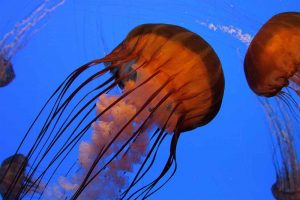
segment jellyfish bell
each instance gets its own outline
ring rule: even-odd
[[[278,169],[276,169],[277,176],[276,177],[276,181],[272,186],[271,190],[274,197],[278,200],[296,200],[300,199],[300,165],[296,162],[298,162],[297,156],[295,156],[296,149],[295,146],[294,141],[292,141],[288,149],[281,149],[286,155],[286,156],[283,160],[282,166]],[[286,140],[286,143],[290,143],[289,137],[287,142]]]
[[[278,200],[296,200],[300,199],[300,165],[295,163],[293,167],[289,164],[292,163],[288,160],[285,160],[285,163],[282,164],[289,167],[285,168],[282,168],[278,170],[277,171],[276,181],[272,186],[271,190],[274,197]],[[288,149],[287,151],[292,152],[290,151],[295,151],[295,149]],[[296,160],[298,159],[294,157],[290,155],[288,155],[292,157],[292,159]]]
[[[247,81],[251,89],[259,96],[271,97],[280,94],[283,88],[290,86],[298,93],[300,84],[300,12],[287,12],[285,13],[281,13],[274,16],[265,23],[254,37],[247,51],[244,62],[244,69]]]
[[[294,188],[297,190],[290,191],[285,188],[283,188],[279,186],[278,187],[278,183],[274,183],[276,184],[273,184],[272,188],[272,192],[274,196],[277,200],[299,200],[300,198],[300,188]]]
[[[36,184],[32,184],[33,182],[30,178],[25,175],[26,168],[28,165],[28,160],[24,155],[20,154],[16,154],[7,158],[1,163],[0,170],[0,193],[3,199],[6,200],[14,200],[19,199],[22,194],[21,193],[22,190],[25,190],[31,187],[31,191],[38,192],[40,191],[39,186]]]
[[[121,43],[109,54],[103,58],[94,60],[78,68],[68,76],[53,94],[42,109],[42,114],[49,105],[50,112],[43,123],[38,122],[40,118],[40,113],[27,133],[32,133],[37,124],[43,124],[42,129],[38,129],[37,138],[26,156],[34,160],[30,176],[38,177],[36,181],[40,180],[48,174],[58,173],[57,169],[64,170],[62,166],[66,159],[73,159],[69,155],[77,145],[79,149],[78,161],[79,169],[70,177],[62,176],[52,191],[47,193],[59,198],[74,199],[104,199],[147,198],[165,184],[174,174],[176,170],[176,146],[181,133],[203,126],[211,121],[217,114],[221,106],[224,90],[224,78],[220,60],[211,46],[197,34],[179,26],[167,24],[143,24],[133,29]],[[153,167],[160,147],[167,135],[172,135],[168,158],[156,178],[148,184],[140,186],[141,182]],[[92,128],[91,141],[85,141],[81,138]],[[90,73],[93,68],[98,69],[83,80],[78,77]],[[105,68],[98,70],[99,64],[104,64]],[[121,88],[120,93],[112,92],[117,88]],[[132,179],[128,181],[129,177],[129,173],[133,173]],[[136,172],[134,166],[139,166]],[[96,117],[92,111],[96,110]],[[22,141],[26,141],[26,135]]]
[[[0,178],[1,176],[0,185],[0,192],[2,197],[4,198],[6,193],[7,193],[11,184],[13,184],[14,180],[18,173],[19,168],[20,169],[24,161],[24,165],[27,165],[27,161],[26,157],[21,154],[16,154],[12,156],[11,156],[6,159],[1,163],[0,172]],[[21,189],[22,183],[20,183],[24,181],[23,174],[22,169],[20,172],[20,177],[16,184],[11,190],[12,198],[17,198],[17,195]]]
[[[277,187],[275,186],[277,185],[273,185],[272,190],[272,192],[274,196],[277,200],[299,200],[300,198],[300,191],[294,192],[289,192],[279,191]]]
[[[115,77],[123,77],[131,71],[134,71],[128,78],[120,82],[121,89],[128,79],[136,81],[137,77],[142,76],[137,68],[145,63],[141,70],[146,74],[153,74],[158,71],[163,74],[158,77],[154,77],[152,81],[160,85],[170,77],[176,76],[170,85],[166,86],[165,90],[169,92],[173,90],[177,91],[169,97],[172,101],[180,104],[176,112],[186,116],[180,131],[182,132],[187,131],[206,124],[213,119],[219,110],[221,105],[224,89],[224,78],[219,59],[211,47],[199,36],[181,27],[173,25],[155,24],[145,24],[137,27],[130,32],[126,38],[117,48],[112,51],[111,56],[116,54],[120,57],[126,56],[125,62],[119,60],[111,62],[111,66],[116,66],[120,65],[113,73]],[[192,59],[188,60],[189,56]]]
[[[8,60],[4,58],[3,58],[0,53],[0,87],[3,87],[7,85],[11,82],[12,82],[15,77],[14,69],[13,68],[12,63]]]

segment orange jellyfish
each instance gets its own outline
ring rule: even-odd
[[[179,137],[182,133],[207,124],[215,117],[221,106],[224,90],[224,78],[221,64],[217,55],[210,45],[198,35],[186,29],[175,25],[161,24],[144,24],[133,29],[121,43],[109,54],[103,58],[92,61],[75,70],[67,78],[52,95],[24,138],[18,151],[22,151],[22,146],[28,145],[30,141],[25,138],[34,132],[38,133],[27,155],[32,167],[27,176],[32,177],[37,177],[36,181],[43,180],[47,187],[41,195],[45,196],[50,195],[52,199],[116,199],[147,198],[163,186],[174,174],[177,168],[176,157],[176,148]],[[172,136],[169,147],[169,153],[163,166],[156,162],[162,142],[166,139],[168,135]],[[44,112],[49,112],[44,123],[38,123]],[[153,180],[154,172],[148,174],[152,169],[160,171]],[[79,148],[79,154],[77,158],[69,155],[77,153]],[[148,184],[140,180],[147,180],[152,179]],[[105,68],[101,69],[100,63],[104,64]],[[76,170],[67,166],[77,166]],[[56,176],[58,181],[53,181]]]
[[[27,17],[21,21],[15,24],[14,28],[5,34],[0,41],[0,87],[3,87],[7,85],[12,82],[15,77],[15,73],[13,68],[12,59],[18,51],[22,49],[28,41],[32,35],[36,33],[40,29],[34,29],[47,15],[51,13],[55,10],[60,6],[64,4],[65,0],[61,0],[53,5],[49,5],[52,3],[48,0],[44,0],[42,4],[37,7],[31,14],[31,15]]]
[[[38,189],[36,185],[30,185],[34,182],[33,181],[27,177],[26,178],[25,172],[28,162],[27,158],[24,155],[20,154],[16,154],[14,155],[9,157],[3,161],[0,167],[0,193],[3,199],[6,200],[14,200],[19,199],[19,197],[20,193],[23,188],[25,189],[31,187],[30,191],[38,191]],[[21,166],[25,166],[25,168],[23,167]],[[14,185],[14,187],[10,186]]]
[[[300,199],[300,167],[296,149],[298,144],[295,128],[298,129],[296,119],[289,117],[294,114],[297,114],[290,105],[290,101],[299,110],[298,102],[294,100],[293,96],[288,89],[294,90],[300,96],[299,84],[300,85],[300,12],[289,12],[278,14],[274,16],[268,21],[263,26],[256,35],[249,46],[244,62],[244,69],[248,83],[253,92],[260,96],[267,97],[279,97],[274,99],[263,99],[263,105],[270,123],[273,137],[274,153],[274,163],[276,171],[276,181],[272,187],[272,192],[275,198],[279,200],[295,200]]]
[[[299,94],[300,78],[300,12],[287,12],[285,13],[281,13],[274,16],[264,24],[255,36],[250,44],[249,48],[248,48],[244,62],[244,68],[247,80],[250,87],[257,95],[262,96],[270,97],[283,94],[282,89],[288,86]]]

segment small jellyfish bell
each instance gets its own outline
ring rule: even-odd
[[[9,84],[15,77],[14,69],[13,68],[12,63],[8,60],[6,60],[0,53],[0,87],[3,87]]]
[[[51,0],[44,0],[29,16],[25,18],[21,21],[15,24],[14,28],[5,34],[0,41],[0,87],[6,86],[14,80],[15,75],[12,63],[12,59],[19,50],[21,50],[32,36],[34,34],[40,30],[36,27],[39,23],[41,21],[49,14],[56,10],[60,6],[64,4],[65,0],[60,0],[56,3],[52,3]]]
[[[5,159],[2,163],[0,167],[0,193],[3,199],[6,200],[15,200],[20,199],[21,194],[22,195],[21,191],[24,190],[31,188],[30,189],[31,192],[40,192],[40,188],[37,184],[33,184],[34,181],[31,180],[31,178],[27,177],[25,172],[28,165],[28,161],[26,157],[24,155],[20,154],[16,154],[14,155],[9,157]]]
[[[292,172],[286,173],[282,172],[280,176],[278,176],[276,181],[273,185],[272,188],[272,192],[274,196],[277,200],[299,200],[300,198],[300,165],[297,165],[297,170]],[[284,176],[282,176],[285,174],[289,176],[290,177]]]
[[[300,94],[299,86],[300,88],[300,12],[287,12],[283,13],[277,14],[267,21],[261,28],[255,36],[250,44],[249,48],[248,48],[244,62],[244,69],[247,81],[251,89],[258,95],[268,97],[278,96],[285,100],[292,96],[283,91],[284,88],[289,88],[295,91],[299,96]]]
[[[220,60],[211,46],[197,34],[179,26],[167,24],[143,24],[133,29],[121,43],[109,54],[103,58],[92,61],[78,68],[67,77],[49,99],[23,139],[20,146],[31,146],[27,156],[31,162],[32,170],[28,172],[28,177],[37,177],[36,181],[47,178],[46,182],[48,186],[42,196],[52,199],[135,199],[147,198],[163,186],[174,174],[177,168],[176,155],[177,142],[181,133],[206,125],[217,115],[221,106],[225,86],[223,73]],[[159,157],[158,152],[168,135],[172,136],[165,163],[154,161]],[[32,145],[26,137],[37,134]],[[149,175],[149,171],[155,169],[160,170],[157,175]],[[67,168],[73,164],[80,169],[74,170]],[[58,181],[51,180],[58,175]],[[73,156],[79,152],[78,158]],[[149,177],[152,181],[147,184]],[[46,117],[44,121],[42,116]]]

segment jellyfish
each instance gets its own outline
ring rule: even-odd
[[[28,162],[27,158],[24,155],[20,154],[16,154],[9,157],[3,161],[0,167],[0,193],[3,199],[6,200],[14,200],[19,199],[19,196],[22,189],[26,189],[26,187],[31,187],[30,191],[36,191],[37,193],[37,185],[30,185],[34,182],[33,181],[27,177],[26,178],[25,172]]]
[[[15,73],[11,62],[2,57],[0,57],[0,85],[1,87],[5,86],[11,82],[15,77]]]
[[[295,123],[293,119],[285,108],[283,102],[278,100],[275,106],[273,102],[267,99],[262,100],[263,104],[270,126],[272,134],[273,154],[273,163],[275,167],[276,175],[276,180],[271,189],[274,197],[278,200],[296,200],[300,198],[300,168],[298,155],[297,151],[299,144],[299,139],[297,135],[298,123]]]
[[[61,0],[53,5],[48,0],[44,0],[42,4],[35,9],[31,14],[31,15],[27,17],[21,21],[15,24],[14,28],[10,31],[6,33],[0,41],[0,87],[3,87],[7,85],[12,82],[15,77],[15,73],[13,68],[12,59],[16,53],[24,47],[28,41],[35,33],[39,31],[39,29],[34,29],[39,23],[41,21],[49,14],[56,10],[60,6],[64,4],[65,0]]]
[[[272,133],[273,145],[274,152],[273,155],[273,160],[276,172],[276,180],[271,189],[274,197],[279,200],[293,200],[300,199],[300,170],[299,159],[297,155],[297,148],[299,144],[296,130],[300,128],[298,125],[299,119],[298,113],[294,111],[294,108],[299,109],[298,103],[293,96],[300,94],[299,86],[300,82],[299,76],[300,64],[300,12],[287,12],[275,15],[268,21],[262,27],[253,39],[247,51],[244,62],[244,68],[247,81],[249,86],[256,95],[262,96],[261,100],[269,122]],[[289,89],[295,90],[295,94],[290,93]]]
[[[283,88],[292,88],[299,96],[300,92],[299,88],[300,80],[300,12],[287,12],[285,13],[281,13],[274,16],[263,25],[251,42],[246,54],[244,62],[244,70],[248,84],[253,91],[255,93],[260,96],[270,97],[278,95],[284,98]]]
[[[135,27],[120,44],[109,54],[102,58],[91,61],[72,72],[55,91],[48,100],[24,137],[16,152],[22,151],[23,146],[31,146],[26,155],[32,166],[27,174],[29,178],[36,177],[34,184],[38,184],[42,180],[46,189],[40,194],[40,198],[59,199],[135,199],[147,198],[156,192],[171,179],[177,169],[176,152],[177,143],[181,134],[208,124],[217,114],[221,106],[224,90],[224,78],[220,60],[211,46],[197,34],[179,26],[167,24],[145,24]],[[171,136],[168,146],[168,153],[162,162],[154,162],[161,154],[160,147]],[[32,144],[29,137],[34,138]],[[23,194],[27,194],[26,189]]]

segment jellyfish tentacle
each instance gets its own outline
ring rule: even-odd
[[[77,88],[76,91],[72,92],[72,94],[65,100],[63,104],[59,107],[59,102],[58,104],[54,110],[54,113],[50,120],[48,124],[44,126],[45,129],[41,130],[45,133],[52,122],[52,121],[57,115],[57,118],[48,136],[45,140],[44,144],[41,146],[44,147],[45,147],[46,143],[50,141],[49,140],[59,121],[64,111],[65,110],[72,99],[76,94],[78,92]],[[62,127],[58,130],[58,134],[68,119],[72,114],[78,105],[83,101],[85,97],[79,101],[71,111],[61,126]],[[45,155],[48,151],[50,147],[54,145],[55,141],[59,138],[59,135],[56,135],[51,142],[45,151]],[[113,78],[110,78],[102,84],[101,83],[100,88],[104,86],[113,80]],[[88,79],[93,79],[100,74],[98,72]],[[39,145],[39,142],[37,142],[32,152],[34,152]],[[85,83],[90,81],[91,80],[87,80],[82,84],[80,86],[81,89],[86,83]],[[42,147],[39,152],[37,155],[41,155],[40,154],[43,149]],[[44,136],[42,136],[39,141],[41,142]],[[33,163],[34,164],[35,164],[37,157],[36,158]],[[102,71],[106,71],[108,70],[104,70]],[[86,97],[88,95],[87,93]],[[59,101],[60,102],[61,98]]]
[[[135,90],[133,89],[125,93],[118,99],[109,106],[95,117],[92,121],[85,126],[83,130],[79,133],[71,140],[65,145],[65,147],[60,150],[52,159],[49,164],[42,173],[36,180],[41,179],[43,174],[46,173],[46,172],[50,167],[62,154],[72,143],[74,143],[72,147],[71,147],[72,149],[79,140],[80,140],[83,135],[89,128],[92,123],[108,110],[117,103],[132,92]],[[159,74],[160,72],[158,71],[152,75],[147,79],[136,87],[137,88],[138,88],[142,86],[148,82],[153,78]],[[80,126],[80,122],[75,129],[75,130]],[[102,93],[100,95],[104,93],[103,90]],[[115,86],[117,83],[113,85]],[[74,132],[70,134],[72,135]],[[92,110],[93,109],[89,110],[92,111]],[[36,168],[37,170],[37,165]],[[120,79],[119,81],[121,81]],[[75,144],[74,142],[75,140]]]
[[[175,112],[178,107],[178,105],[176,105],[170,113],[164,124],[161,129],[160,131],[158,128],[158,135],[147,155],[144,160],[135,176],[128,187],[122,194],[121,199],[125,198],[125,197],[133,187],[135,185],[144,177],[147,171],[149,171],[153,163],[157,153],[159,147],[163,140],[167,134],[168,133],[164,134],[165,131],[168,123],[171,118]],[[150,157],[155,149],[154,155],[152,160],[149,165],[140,177],[139,176],[147,162]],[[154,108],[152,112],[154,113],[157,108]],[[164,103],[162,102],[157,105]],[[153,135],[154,135],[157,133],[155,132]]]
[[[73,148],[77,142],[79,141],[82,136],[80,138],[80,132],[77,136],[64,146],[67,146],[64,148],[63,146],[62,148],[54,157],[50,163],[42,173],[37,179],[36,182],[37,180],[42,178],[43,174],[45,174],[48,169],[69,146],[75,141],[77,141],[72,147]],[[123,77],[122,77],[118,80],[115,81],[115,83],[102,91],[101,92],[101,93],[95,96],[95,98],[102,94],[110,88],[111,88],[117,85],[119,83],[117,82],[123,81],[121,80],[127,77],[125,76]],[[96,120],[98,117],[95,117],[84,129],[82,132],[82,133],[86,132],[92,122]],[[158,72],[156,73],[140,85],[138,87],[142,86],[143,85],[152,78],[156,76],[158,73]],[[79,123],[75,129],[74,131],[79,127],[81,123]],[[37,168],[41,161],[40,161],[38,165],[36,165],[35,169],[37,169]],[[129,94],[129,93],[121,97],[123,98]],[[89,111],[88,115],[91,111],[92,111],[94,107]],[[102,114],[107,111],[109,109],[106,109]],[[32,175],[34,174],[35,170],[33,170]],[[43,154],[45,155],[41,158],[43,159],[46,154]],[[76,132],[74,132],[70,134],[72,135]],[[140,67],[141,67],[144,65],[142,64]],[[86,103],[89,104],[90,104],[90,102]],[[99,116],[101,115],[101,113],[100,112]],[[118,101],[114,102],[117,103]],[[80,113],[80,112],[81,111],[77,112]],[[115,104],[111,105],[112,106]]]
[[[300,107],[298,103],[291,94],[284,91],[282,91],[278,96],[279,98],[284,99],[283,101],[285,106],[287,107],[290,112],[291,116],[295,119],[296,119],[297,122],[300,122],[300,117],[299,110],[300,112]]]
[[[31,37],[41,29],[41,27],[34,30],[35,26],[50,13],[63,4],[65,0],[58,2],[48,9],[46,3],[47,5],[48,0],[45,0],[41,5],[32,12],[32,14],[20,22],[16,23],[12,30],[5,34],[0,41],[0,87],[4,87],[13,81],[15,77],[15,73],[13,68],[12,61],[13,56],[19,51],[26,46],[26,44],[31,38]]]
[[[144,196],[144,199],[148,198],[164,186],[174,175],[176,173],[177,167],[176,153],[177,145],[179,138],[181,134],[180,133],[185,119],[185,115],[183,115],[179,119],[172,138],[171,143],[169,157],[167,162],[165,165],[165,167],[158,178],[153,182],[151,184],[149,188]],[[152,190],[165,175],[167,173],[168,173],[174,162],[174,168],[170,175],[165,182],[161,184],[158,188],[153,191]]]
[[[81,99],[79,101],[72,109],[62,124],[58,131],[59,134],[64,127],[70,118],[77,107],[79,107],[80,103],[83,102],[88,95],[97,90],[95,89],[89,92]],[[60,115],[57,119],[46,141],[49,141],[49,139],[54,130],[56,125],[60,119],[60,118],[63,113],[63,112],[66,108],[66,105],[60,113]],[[50,150],[53,145],[54,145],[56,140],[60,137],[60,135],[56,135],[51,142],[45,151],[46,152]],[[97,89],[99,89],[107,85],[115,79],[112,77],[111,77],[99,86],[97,86]],[[77,113],[74,117],[77,117],[79,113],[78,112],[83,111],[81,110],[85,109],[85,106],[82,107]],[[84,105],[90,105],[88,103],[92,101],[90,99],[89,102]],[[46,146],[46,143],[45,143],[41,146]],[[94,99],[95,98],[91,99],[94,100]],[[70,138],[69,136],[68,140]]]
[[[277,146],[273,145],[278,148],[279,153],[278,158],[278,162],[281,161],[280,166],[279,164],[275,165],[276,173],[276,181],[272,187],[272,193],[276,199],[298,199],[299,197],[300,188],[298,187],[300,182],[299,179],[299,166],[298,166],[296,150],[294,147],[295,144],[293,132],[291,124],[291,119],[289,115],[288,111],[285,110],[285,102],[276,99],[276,108],[272,108],[270,103],[266,100],[264,104],[265,110],[267,114],[271,127],[272,132],[276,138]]]
[[[56,101],[54,106],[53,106],[50,114],[47,119],[43,128],[40,134],[38,135],[41,136],[37,138],[36,141],[33,146],[31,151],[28,154],[29,159],[31,155],[31,152],[34,152],[39,145],[43,138],[49,126],[53,119],[59,112],[64,110],[67,103],[65,102],[58,108],[59,105],[62,97],[61,98],[61,94]],[[98,75],[101,74],[102,74],[109,70],[110,69],[105,69],[97,73]],[[69,99],[73,98],[69,96],[67,101],[71,101]],[[54,113],[52,117],[51,115],[52,111]],[[35,164],[36,160],[36,158],[34,162]],[[76,76],[72,78],[76,78]],[[35,166],[38,167],[38,166],[39,165]],[[94,75],[95,77],[95,74]],[[57,108],[54,108],[55,107]]]
[[[183,117],[179,119],[172,138],[171,142],[169,158],[164,166],[164,168],[158,177],[150,183],[142,187],[132,194],[130,195],[128,199],[130,199],[137,195],[134,199],[138,199],[143,195],[144,195],[142,199],[146,199],[148,196],[149,195],[150,196],[157,191],[172,178],[175,173],[177,168],[176,155],[176,150],[177,142],[179,138],[180,134],[180,130],[183,123],[183,121],[184,117]],[[175,164],[174,169],[174,170],[166,181],[154,191],[152,191],[152,190],[157,184],[165,175],[169,170],[171,167],[174,161]],[[140,194],[137,193],[141,192],[140,193]],[[175,135],[176,132],[176,137]]]
[[[2,49],[4,44],[9,38],[11,36],[15,34],[20,27],[24,26],[30,22],[35,16],[36,15],[46,6],[46,2],[48,1],[44,1],[41,5],[34,10],[32,14],[21,21],[15,24],[14,28],[12,30],[5,34],[3,38],[0,42],[0,48]]]
[[[19,23],[16,24],[12,31],[8,32],[4,37],[0,43],[1,51],[5,55],[6,55],[8,60],[11,60],[11,58],[19,49],[22,40],[26,34],[28,32],[43,19],[50,13],[60,6],[66,1],[64,0],[59,1],[57,4],[50,8],[46,8],[47,1],[45,1],[27,18]],[[10,39],[14,36],[14,38],[12,42],[6,45],[4,44]]]
[[[168,78],[163,85],[159,87],[159,89],[154,92],[145,102],[132,118],[124,125],[114,137],[109,144],[107,144],[102,154],[100,154],[94,162],[93,165],[94,166],[96,165],[104,154],[112,144],[120,135],[124,130],[142,111],[157,95],[160,91],[166,87],[166,85],[170,83],[174,78],[174,76],[172,76]],[[82,182],[79,188],[72,197],[72,199],[76,199],[87,185],[100,173],[96,173],[89,181],[88,179],[91,174],[93,170],[91,167],[85,178]],[[151,77],[146,80],[150,81],[152,79]],[[138,88],[138,86],[133,89],[134,90]],[[159,71],[155,74],[157,74],[161,71]]]
[[[156,149],[153,149],[154,153],[151,161],[148,166],[145,170],[132,186],[132,188],[133,188],[135,184],[139,182],[146,174],[151,168],[155,161],[157,154],[162,143],[166,137],[166,136],[170,134],[164,130],[160,131],[158,136],[155,142],[157,141],[157,143],[152,147]],[[130,195],[128,198],[129,199],[133,198],[133,196],[139,193],[145,187],[141,188],[140,188]],[[126,194],[121,194],[124,196],[120,199],[126,198],[125,197],[129,191],[125,190]],[[151,156],[150,154],[149,156]]]
[[[170,91],[172,92],[167,93],[155,106],[148,116],[141,125],[138,130],[135,131],[132,135],[123,145],[108,162],[94,175],[95,177],[101,173],[109,163],[113,162],[114,158],[120,154],[124,148],[128,145],[130,141],[136,139],[141,133],[145,133],[144,132],[143,130],[149,120],[162,104],[175,92]],[[160,137],[164,131],[169,120],[174,113],[175,112],[175,108],[173,113],[172,111],[172,114],[170,114],[165,124],[161,130],[159,129],[158,128],[156,132],[160,132],[159,135]],[[146,157],[147,160],[153,150],[151,151],[150,149],[150,151]],[[156,142],[160,142],[159,141],[158,139]],[[154,148],[155,146],[151,147]],[[120,198],[123,199],[124,197]],[[92,181],[92,180],[93,179],[89,180]],[[161,142],[162,142],[162,140],[160,141]],[[124,196],[126,196],[125,194]]]
[[[300,117],[298,112],[296,111],[300,111],[300,109],[298,103],[291,97],[289,97],[287,93],[283,92],[282,92],[275,97],[276,99],[277,97],[283,101],[285,105],[288,109],[293,117],[299,122],[300,121]],[[298,110],[295,110],[296,109]]]
[[[300,109],[300,107],[297,102],[292,96],[292,95],[284,91],[282,91],[277,95],[280,97],[286,98],[285,99],[289,102],[287,103],[292,104],[291,106],[293,109],[292,105],[293,106],[298,110]]]
[[[278,118],[276,117],[275,117],[273,109],[272,109],[268,103],[266,104],[268,107],[268,108],[267,112],[269,121],[271,127],[275,128],[275,130],[273,132],[277,138],[277,141],[281,155],[282,158],[286,157],[283,149],[284,143],[283,138],[284,140],[285,136],[281,136],[283,132],[282,133],[283,128],[281,127],[281,123],[280,123]],[[287,163],[284,163],[284,169],[288,174],[288,167]]]
[[[144,167],[144,166],[152,154],[152,153],[155,149],[160,143],[163,134],[164,132],[166,137],[167,133],[165,133],[165,128],[161,128],[156,130],[153,135],[156,134],[157,134],[157,137],[155,141],[144,160],[135,176],[131,182],[131,183],[128,187],[122,194],[121,200],[122,199],[127,195],[127,194],[133,187],[133,186],[141,180],[145,174],[144,172],[139,178],[139,175]],[[151,162],[147,169],[144,171],[148,171],[151,167],[152,166],[152,162]],[[156,153],[156,151],[154,154],[154,158]],[[155,161],[153,160],[152,160],[153,162]]]
[[[114,87],[120,82],[124,79],[128,77],[131,73],[130,73],[127,75],[119,78],[121,79],[117,80],[109,86],[103,90],[101,92],[97,94],[83,106],[84,107],[77,112],[77,113],[70,121],[65,127],[61,127],[57,134],[58,134],[56,138],[53,140],[52,141],[51,145],[47,149],[45,153],[45,156],[48,152],[48,151],[54,144],[57,140],[62,134],[64,131],[72,122],[83,110],[84,109],[89,105],[97,98],[103,94],[110,89]],[[97,89],[101,89],[100,88],[105,85],[105,82],[103,86],[101,83],[101,85],[97,87]],[[86,116],[94,109],[94,105],[87,114]],[[74,132],[68,137],[67,141],[68,140],[72,137]],[[82,123],[79,123],[75,129],[77,129],[80,125]],[[142,66],[143,65],[139,66],[142,67]],[[64,128],[63,129],[63,130],[60,129]]]
[[[81,70],[85,70],[90,67],[95,65],[95,63],[99,63],[100,59],[98,59],[88,63],[71,73],[56,90],[47,101],[32,124],[29,129],[27,133],[29,133],[29,132],[36,121],[39,117],[42,112],[48,104],[53,97],[59,92],[59,90],[70,85],[70,82],[73,82],[77,77],[80,73]],[[17,153],[25,140],[27,136],[27,134],[25,134],[16,152]],[[105,72],[103,71],[107,71],[110,69],[105,69],[101,72],[98,72],[98,74]],[[59,98],[58,98],[53,107],[54,108],[59,100]],[[61,95],[63,92],[59,94]],[[35,141],[38,141],[39,137],[38,139]],[[29,152],[29,156],[30,158],[30,154]],[[46,123],[48,120],[47,118]],[[34,151],[34,150],[35,149],[31,150]],[[21,168],[20,171],[22,170]],[[17,176],[16,178],[18,178]],[[66,86],[63,86],[64,85]],[[25,166],[25,163],[24,164]]]
[[[132,185],[129,187],[133,187],[146,173],[151,167],[154,162],[154,160],[158,151],[158,149],[161,143],[166,135],[164,135],[162,139],[159,141],[158,148],[157,148],[151,163],[150,164],[143,174],[142,174],[140,178],[138,178],[138,176],[143,167],[143,165],[145,165],[147,160],[148,160],[148,156],[150,156],[150,154],[148,154],[147,158],[146,157],[145,163],[142,164],[139,171],[138,172],[132,182]],[[177,90],[179,91],[181,90],[189,84],[191,83],[189,82],[188,82],[184,84]],[[138,190],[129,197],[130,198],[131,198],[136,194],[145,188],[146,186]],[[180,103],[177,103],[171,113],[175,112],[175,110],[179,107]],[[124,198],[129,191],[129,189],[125,191],[122,196]],[[159,134],[159,137],[162,135],[165,129],[166,128],[163,128]],[[168,121],[171,116],[172,115],[170,115],[166,122],[166,123],[163,127],[165,127],[166,126]],[[156,145],[152,145],[154,146],[152,148],[154,149]],[[190,98],[194,97],[194,95],[190,97]],[[178,102],[181,102],[180,98]],[[135,181],[136,179],[136,183]]]
[[[148,127],[144,125],[143,127],[141,124],[142,128],[139,128],[140,130],[133,139],[132,138],[131,144],[134,144],[137,140],[140,135],[146,131]],[[124,153],[120,156],[123,158],[125,158],[130,151],[131,150],[131,146],[129,144],[126,149],[125,151],[124,149]],[[160,130],[160,128],[158,128],[154,131],[153,135],[156,135]],[[154,115],[151,115],[149,116],[144,120],[150,121],[148,120]],[[150,141],[154,138],[152,137],[151,136]],[[152,110],[149,112],[151,113],[154,111]]]
[[[78,90],[76,88],[76,91],[72,92],[72,93],[64,102],[59,108],[55,110],[55,112],[53,116],[53,118],[56,117],[57,114],[58,116],[50,133],[51,135],[57,124],[60,119],[61,115],[62,115],[64,110],[66,109],[68,105],[76,94],[77,94]],[[61,129],[63,126],[66,122],[77,107],[88,95],[94,91],[94,90],[84,96],[74,107],[69,114],[69,116],[65,119],[64,124],[63,122]],[[97,85],[97,89],[101,88],[109,83],[114,79],[112,78],[110,78],[103,83],[98,86]],[[95,77],[100,75],[97,73],[93,75],[93,77],[88,78],[90,79],[94,79]],[[46,129],[50,124],[51,121],[52,123],[52,119],[46,126]],[[83,83],[79,88],[82,88],[86,83]],[[88,82],[91,80],[87,80]],[[106,69],[105,71],[107,71]],[[50,144],[49,146],[51,146]]]
[[[290,82],[289,86],[299,97],[300,95],[300,63],[297,63],[296,65],[298,70],[297,71],[291,78],[290,76]]]
[[[94,65],[96,64],[94,63],[100,63],[101,61],[105,62],[105,59],[99,59],[92,61],[80,67],[72,72],[58,87],[48,99],[44,105],[41,109],[37,116],[33,121],[29,127],[29,128],[22,139],[16,151],[17,154],[18,152],[28,136],[29,132],[30,132],[45,109],[46,107],[59,91],[62,90],[66,91],[72,82],[79,76],[82,71],[87,69]],[[56,104],[59,99],[58,97],[53,107],[55,107]],[[45,123],[49,120],[47,119]],[[59,97],[61,95],[60,93]],[[40,137],[39,135],[38,137]],[[52,114],[52,111],[51,112]],[[49,116],[50,118],[50,115]]]

